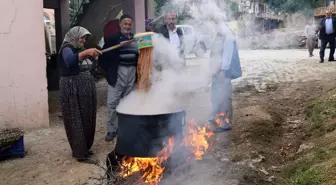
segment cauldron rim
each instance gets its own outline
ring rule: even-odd
[[[149,114],[139,114],[135,113],[133,114],[129,113],[121,112],[117,110],[116,111],[118,115],[133,116],[141,117],[142,116],[161,116],[175,114],[181,113],[185,113],[185,110],[181,109],[174,111],[165,113]]]

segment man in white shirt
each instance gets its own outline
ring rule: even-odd
[[[305,26],[305,30],[304,32],[307,39],[306,40],[306,44],[309,52],[309,56],[311,57],[313,56],[313,52],[316,44],[316,36],[317,28],[312,22],[312,20],[309,20],[307,25]]]
[[[319,27],[319,39],[321,40],[320,57],[320,63],[323,63],[324,61],[324,56],[326,47],[329,42],[330,52],[328,61],[335,61],[334,57],[335,47],[336,26],[336,21],[335,17],[332,16],[332,12],[328,10],[326,12],[326,17],[321,20]]]
[[[176,27],[172,29],[169,29],[168,27],[169,39],[170,43],[177,47],[179,51],[181,47],[181,42],[179,36],[177,32],[177,28]]]
[[[184,52],[183,38],[183,34],[182,30],[176,27],[178,15],[177,14],[174,10],[169,10],[165,12],[164,17],[164,22],[165,24],[160,27],[159,28],[154,30],[154,32],[161,34],[166,38],[167,38],[172,45],[176,46],[179,51],[181,59],[182,57],[183,61],[185,61]],[[185,62],[183,63],[184,67],[186,66]]]

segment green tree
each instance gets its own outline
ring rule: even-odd
[[[279,12],[292,13],[301,12],[305,14],[312,14],[313,8],[320,6],[320,0],[265,0],[265,1],[270,9],[277,13]]]
[[[183,21],[184,20],[191,18],[190,13],[190,7],[185,6],[179,7],[174,7],[174,6],[171,1],[172,0],[154,0],[154,7],[158,17],[162,12],[163,8],[165,8],[170,9],[170,8],[174,9],[179,12],[178,21],[179,23]],[[159,23],[157,24],[163,24],[162,20],[161,20],[157,22]]]
[[[230,9],[232,12],[233,13],[239,12],[238,11],[238,4],[236,2],[232,1],[230,4]]]
[[[162,7],[163,7],[170,1],[168,0],[154,0],[154,7],[157,13],[160,13],[162,9]]]
[[[83,9],[83,6],[82,5],[86,3],[89,3],[89,0],[69,0],[69,10],[70,22],[75,21],[77,14],[78,14],[82,13]]]

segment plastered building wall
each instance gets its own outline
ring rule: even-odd
[[[33,128],[49,126],[48,105],[48,98],[46,72],[46,65],[44,35],[43,0],[0,0],[0,65],[0,128],[9,127],[14,127]]]

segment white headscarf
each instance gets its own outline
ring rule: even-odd
[[[82,37],[86,35],[92,36],[91,35],[91,33],[86,29],[82,27],[78,26],[71,28],[66,34],[63,41],[62,46],[67,45],[65,44],[70,44],[75,48],[80,48],[80,46],[78,44],[78,40]]]

